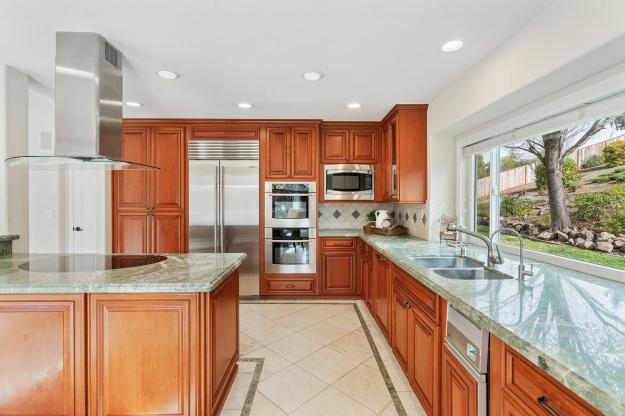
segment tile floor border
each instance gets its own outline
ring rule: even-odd
[[[339,304],[352,305],[361,324],[363,331],[368,342],[392,400],[398,416],[407,416],[407,413],[402,403],[400,398],[377,347],[357,302],[353,302],[337,301],[333,302],[295,301],[285,301],[273,300],[269,302],[265,301],[246,301],[240,303],[253,304],[312,304],[317,305],[324,304]],[[252,380],[241,416],[249,416],[249,414],[256,391],[258,387],[259,381],[264,359],[250,358],[245,358],[238,361],[257,361],[262,360],[262,362],[258,363]]]
[[[242,362],[256,362],[256,365],[255,369],[245,401],[241,412],[241,416],[249,416],[254,399],[257,392],[261,374],[265,359],[263,358],[241,358],[237,361]]]

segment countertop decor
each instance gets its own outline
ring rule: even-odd
[[[0,257],[0,293],[148,293],[171,292],[209,292],[215,288],[243,262],[248,255],[240,253],[214,254],[193,253],[191,254],[164,254],[168,258],[161,262],[148,265],[121,269],[81,272],[41,272],[25,271],[18,267],[20,264],[50,256],[58,257],[60,254],[16,254]]]

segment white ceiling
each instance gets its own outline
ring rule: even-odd
[[[125,108],[125,117],[289,118],[319,118],[329,120],[379,120],[394,103],[426,103],[545,8],[551,0],[180,0],[3,0],[0,13],[0,62],[24,71],[45,89],[53,91],[55,31],[88,31],[100,33],[124,53],[124,99],[142,102],[146,105],[140,109]],[[441,44],[456,37],[465,41],[465,48],[448,55],[440,51]],[[166,82],[155,75],[156,69],[169,69],[180,73],[182,78]],[[311,70],[322,71],[326,76],[319,82],[304,82],[302,73]],[[254,108],[246,110],[237,109],[236,102],[253,102]],[[346,104],[352,101],[363,103],[360,110],[347,110]]]

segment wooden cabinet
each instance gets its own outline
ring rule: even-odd
[[[393,285],[393,295],[391,329],[391,336],[392,338],[391,345],[399,363],[403,370],[407,373],[413,346],[413,341],[410,336],[411,332],[411,310],[413,306],[406,292],[397,285]]]
[[[122,159],[158,167],[155,171],[139,170],[119,171],[113,172],[113,251],[120,253],[146,253],[155,252],[170,253],[185,252],[187,248],[185,211],[186,167],[186,156],[184,128],[175,126],[127,127],[123,128]]]
[[[411,357],[409,374],[416,394],[420,401],[424,409],[428,415],[434,415],[438,414],[439,402],[440,350],[442,341],[441,332],[441,328],[434,323],[422,309],[418,307],[411,308],[412,317],[411,321],[412,329],[410,334],[412,338],[413,352]]]
[[[375,260],[373,284],[373,291],[374,313],[379,326],[386,338],[390,341],[390,321],[391,299],[391,264],[389,260],[381,254],[376,252],[375,256]]]
[[[200,381],[198,377],[199,371],[199,303],[198,294],[92,294],[89,301],[90,317],[89,391],[88,397],[90,415],[133,415],[140,414],[163,415],[194,415],[198,413],[198,404],[194,397]]]
[[[418,203],[424,203],[427,199],[428,168],[427,163],[427,105],[396,105],[382,122],[384,142],[384,160],[383,164],[384,174],[384,199],[390,201]]]
[[[0,295],[0,332],[3,336],[0,345],[0,387],[0,415],[27,415],[38,416],[49,415],[64,416],[85,414],[84,321],[84,304],[82,295],[49,294],[51,295]]]
[[[477,401],[478,393],[478,383],[457,359],[447,346],[443,345],[442,361],[441,368],[441,416],[478,416],[478,405]],[[511,416],[515,413],[508,413],[507,416]]]
[[[354,123],[330,123],[325,123],[322,130],[321,145],[321,163],[326,164],[356,163],[371,164],[377,163],[378,145],[378,134],[379,128],[375,125],[367,125],[363,128],[360,124]]]
[[[321,238],[321,245],[320,266],[321,290],[322,294],[329,295],[357,295],[357,267],[356,260],[357,256],[356,247],[356,240],[353,238]]]
[[[318,167],[317,145],[318,139],[318,125],[304,125],[302,126],[278,126],[266,127],[261,134],[261,140],[263,141],[262,150],[265,156],[265,179],[284,179],[315,180]]]
[[[572,392],[537,366],[529,361],[496,337],[491,335],[490,342],[490,414],[496,416],[527,415],[577,415],[582,416],[602,414]]]

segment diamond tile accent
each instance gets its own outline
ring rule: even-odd
[[[332,215],[337,219],[341,217],[341,215],[342,215],[340,211],[336,210],[335,210]]]
[[[389,214],[390,216],[390,217],[394,219],[396,215],[395,211],[393,209],[392,212],[391,210]]]
[[[407,212],[406,212],[404,217],[406,222],[407,220],[408,222],[408,219],[409,217]]]
[[[323,213],[320,211],[319,210],[318,215],[319,218],[322,217]]]
[[[361,215],[361,214],[358,210],[354,210],[351,214],[353,218],[358,219]]]
[[[422,221],[423,225],[426,225],[427,221],[426,214],[424,213],[422,217]]]
[[[416,213],[413,213],[413,214],[412,218],[414,223],[418,222],[417,221],[417,217]]]

